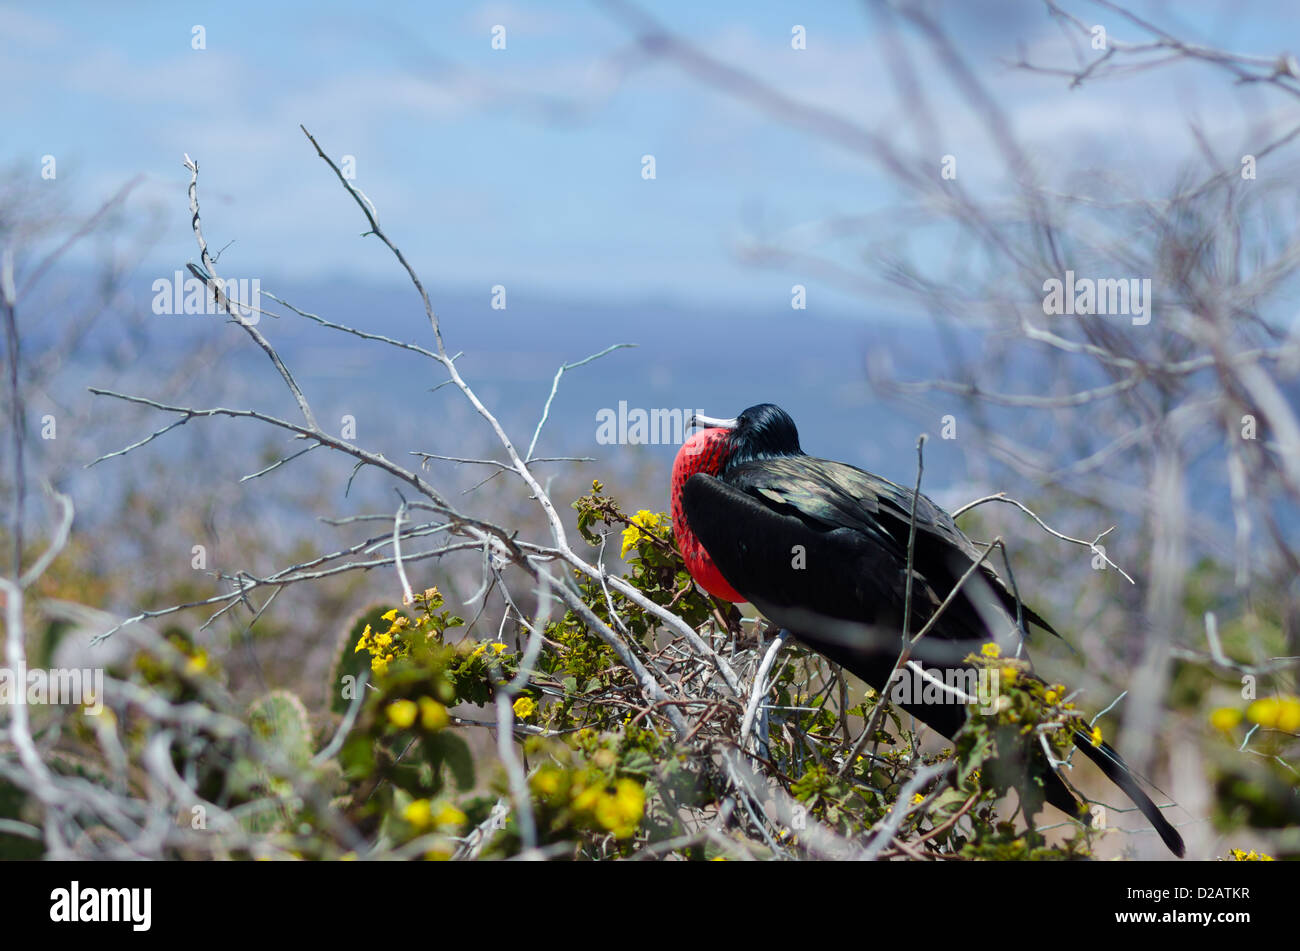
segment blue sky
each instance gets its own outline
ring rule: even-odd
[[[736,250],[750,236],[803,234],[826,216],[890,213],[903,196],[878,167],[707,88],[673,66],[636,56],[629,28],[599,5],[584,3],[227,4],[191,9],[175,4],[0,4],[1,164],[34,177],[46,153],[59,161],[55,188],[68,208],[88,211],[136,174],[145,176],[128,211],[158,213],[164,226],[148,262],[148,275],[169,273],[194,254],[187,221],[182,152],[199,159],[204,217],[214,247],[235,239],[223,265],[229,273],[305,279],[402,279],[380,244],[359,239],[362,219],[297,129],[304,123],[333,156],[355,155],[358,184],[377,204],[385,227],[430,283],[525,286],[584,297],[658,295],[701,301],[787,300],[794,281],[810,285],[810,306],[861,314],[862,302],[795,271],[747,266]],[[1061,55],[1060,32],[1035,1],[949,5],[945,19],[1047,174],[1091,160],[1140,180],[1168,177],[1193,150],[1187,120],[1198,118],[1230,154],[1281,112],[1279,102],[1202,70],[1154,74],[1070,91],[1063,80],[1009,70],[1000,60],[1021,45],[1050,62]],[[788,94],[904,137],[908,122],[889,86],[878,25],[861,4],[702,4],[672,0],[652,6],[660,20],[711,55],[753,72]],[[1287,4],[1257,4],[1238,14],[1231,4],[1202,0],[1186,4],[1139,4],[1139,9],[1195,40],[1269,56],[1293,33]],[[976,190],[1000,188],[1000,165],[961,101],[934,69],[923,76],[941,111],[942,148],[957,153]],[[641,179],[641,155],[656,156],[657,180]],[[790,49],[793,24],[807,28],[807,50]],[[506,26],[506,50],[491,49],[491,29]],[[206,50],[190,48],[194,24],[205,29]],[[1112,36],[1137,38],[1133,27],[1112,21]],[[833,251],[852,262],[860,247]],[[1082,2],[1072,9],[1103,16]]]

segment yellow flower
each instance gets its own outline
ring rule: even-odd
[[[911,802],[912,805],[918,805],[924,801],[925,797],[922,793],[918,792],[913,795]]]
[[[418,702],[420,713],[421,724],[424,729],[431,732],[441,730],[449,725],[450,719],[447,709],[444,705],[428,697],[421,697]]]
[[[1001,680],[1004,685],[1011,685],[1015,683],[1019,673],[1017,669],[1013,666],[1008,665],[1001,668]]]
[[[996,643],[990,642],[985,644],[981,648],[981,652],[984,657],[996,659],[1002,655],[999,647]]]
[[[1249,705],[1246,711],[1246,717],[1253,722],[1265,728],[1271,728],[1276,725],[1280,711],[1280,702],[1275,698],[1264,698],[1255,701]]]
[[[598,786],[591,786],[581,790],[574,798],[572,804],[575,810],[581,812],[588,812],[595,806],[602,793],[602,789]]]
[[[631,517],[629,526],[624,530],[621,557],[626,558],[629,551],[637,545],[643,535],[649,537],[662,526],[662,518],[659,514],[653,513],[648,510],[640,510]]]
[[[506,644],[498,642],[495,642],[490,645],[495,654],[500,655],[506,648]]]
[[[199,650],[188,660],[185,667],[186,673],[191,674],[196,674],[201,673],[207,669],[209,661],[207,652],[204,650]]]
[[[403,818],[412,825],[420,829],[428,828],[432,823],[433,819],[432,806],[428,799],[420,799],[410,802],[403,811]]]
[[[514,713],[519,719],[524,720],[532,716],[536,709],[536,704],[530,697],[520,697],[515,702],[513,706]]]
[[[1300,731],[1300,699],[1293,697],[1283,698],[1282,707],[1278,719],[1277,728],[1285,732],[1294,733]]]
[[[1231,853],[1236,861],[1274,861],[1274,858],[1263,853],[1258,853],[1254,850],[1247,851],[1239,849],[1232,849]]]
[[[1209,721],[1212,727],[1226,733],[1231,731],[1241,722],[1243,715],[1240,710],[1229,707],[1221,707],[1212,711],[1209,717]]]
[[[1100,746],[1103,741],[1103,737],[1101,729],[1099,726],[1094,726],[1091,730],[1089,736],[1091,743],[1095,746]]]
[[[396,619],[399,609],[395,608],[383,614],[382,619],[392,622]]]
[[[619,806],[620,812],[625,818],[639,820],[644,812],[645,795],[643,786],[633,780],[624,778],[617,781],[615,795]]]
[[[1045,702],[1052,706],[1060,700],[1060,695],[1057,690],[1053,688],[1049,688],[1044,695]]]
[[[1246,710],[1246,718],[1263,727],[1276,729],[1288,733],[1300,732],[1300,699],[1290,696],[1277,698],[1266,698],[1254,701]]]
[[[387,709],[387,714],[389,721],[400,728],[408,728],[414,723],[418,710],[416,703],[409,700],[399,700],[390,704]]]
[[[595,815],[597,820],[602,826],[611,831],[623,829],[622,821],[618,809],[616,797],[607,793],[598,797],[595,806]]]
[[[375,646],[382,650],[391,645],[393,638],[390,633],[376,634],[373,640]]]
[[[631,779],[618,779],[613,794],[603,792],[597,799],[595,806],[596,820],[619,839],[628,838],[634,835],[643,815],[645,798],[642,786]]]
[[[553,769],[542,769],[532,777],[531,784],[533,791],[541,796],[548,797],[558,793],[560,786],[560,773]]]
[[[464,824],[467,820],[465,813],[450,803],[444,803],[433,817],[433,822],[440,827],[453,827],[458,828]]]
[[[1283,696],[1258,699],[1248,706],[1245,713],[1246,718],[1266,728],[1274,728],[1284,732],[1295,732],[1300,730],[1300,698],[1292,696]]]
[[[367,624],[355,648],[354,653],[359,652],[367,648],[372,634],[371,628],[369,624]]]

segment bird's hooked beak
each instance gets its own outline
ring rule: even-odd
[[[719,428],[727,430],[732,430],[736,428],[739,422],[738,418],[725,419],[709,417],[699,413],[695,413],[691,417],[689,422],[688,429],[697,427],[702,428]]]

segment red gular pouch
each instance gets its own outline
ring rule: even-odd
[[[683,508],[682,495],[685,484],[692,475],[702,473],[716,477],[720,476],[731,449],[729,442],[731,431],[721,428],[711,428],[696,432],[683,444],[674,461],[671,482],[671,511],[673,532],[692,578],[708,593],[722,600],[738,603],[748,601],[728,583],[689,526]]]

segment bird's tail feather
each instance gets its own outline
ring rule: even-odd
[[[1155,829],[1167,847],[1180,858],[1184,856],[1185,846],[1182,838],[1175,828],[1168,822],[1160,810],[1140,786],[1128,766],[1116,750],[1107,743],[1094,744],[1088,734],[1076,733],[1074,739],[1076,747],[1089,759],[1129,798]]]

